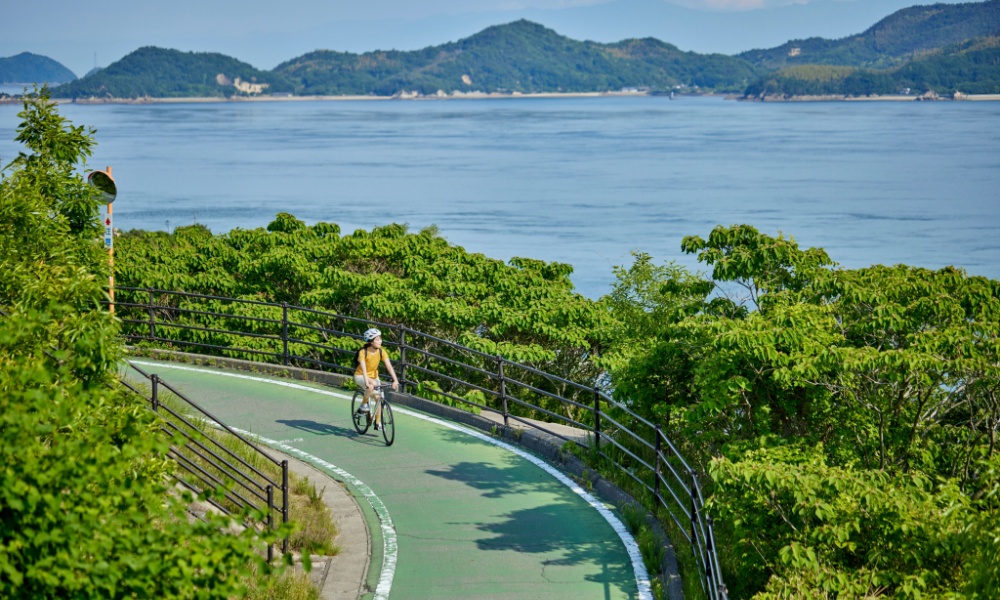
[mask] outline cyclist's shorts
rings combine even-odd
[[[354,375],[355,382],[360,390],[366,391],[365,381],[363,375]]]

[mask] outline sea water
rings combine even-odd
[[[397,100],[61,105],[58,111],[77,125],[95,126],[97,146],[88,168],[111,166],[120,192],[113,209],[115,228],[168,230],[198,222],[217,232],[265,226],[281,211],[308,222],[336,222],[345,233],[391,223],[406,223],[413,232],[434,224],[449,242],[503,261],[518,256],[572,264],[577,291],[595,299],[611,290],[614,267],[630,265],[632,250],[650,253],[658,263],[675,261],[696,271],[706,268],[680,249],[685,235],[707,236],[716,225],[751,224],[766,234],[792,236],[804,247],[821,247],[843,267],[901,263],[932,268],[953,265],[1000,280],[1000,102],[876,102],[746,103],[714,97],[599,97],[401,101]],[[0,105],[0,161],[7,164],[20,148],[13,142],[19,105]]]

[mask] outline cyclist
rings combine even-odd
[[[371,413],[370,401],[376,397],[376,387],[378,383],[378,369],[380,362],[384,361],[386,369],[392,378],[392,390],[398,390],[398,380],[391,363],[388,354],[382,347],[381,331],[373,327],[364,332],[363,337],[365,344],[358,352],[356,357],[354,379],[359,388],[364,390],[364,398],[360,410],[367,413]],[[375,431],[380,429],[380,415],[376,409],[375,414]]]

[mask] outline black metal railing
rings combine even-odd
[[[122,385],[147,401],[151,410],[160,416],[161,431],[170,441],[168,455],[178,465],[171,475],[178,484],[198,495],[206,493],[205,500],[224,514],[243,517],[246,527],[256,527],[258,523],[253,521],[252,514],[262,515],[261,525],[272,531],[277,527],[279,514],[281,523],[287,523],[289,518],[289,494],[288,461],[275,459],[250,440],[232,429],[157,375],[149,373],[129,361],[119,379]],[[282,552],[288,552],[288,535],[282,540]],[[268,560],[273,560],[273,544],[268,544]],[[164,401],[163,390],[170,392],[169,401]],[[279,471],[280,475],[267,474],[267,470]],[[263,464],[273,465],[274,469],[267,469]]]
[[[146,288],[119,287],[116,309],[130,343],[225,357],[348,374],[353,374],[353,359],[364,330],[374,325],[383,331],[383,345],[398,352],[396,367],[403,393],[495,414],[508,429],[512,423],[548,433],[600,456],[644,490],[667,512],[692,550],[706,595],[712,599],[726,597],[712,526],[697,476],[662,429],[594,385],[586,385],[397,324],[389,324],[290,305]]]
[[[174,460],[179,470],[175,470],[170,474],[179,484],[198,495],[207,492],[206,501],[225,514],[249,514],[254,511],[263,516],[263,525],[272,530],[277,527],[276,515],[280,515],[282,524],[289,521],[289,493],[288,460],[278,461],[154,374],[147,373],[128,361],[125,372],[119,374],[119,382],[131,392],[146,400],[153,412],[159,414],[161,431],[170,441],[168,456]],[[280,483],[256,467],[251,462],[269,462],[280,470]],[[172,402],[161,402],[161,387],[173,394],[171,400],[180,404],[178,408],[171,406]],[[288,535],[282,540],[282,552],[288,552]],[[273,545],[268,544],[268,561],[273,560]],[[148,382],[148,396],[140,382],[143,378]],[[9,313],[0,308],[0,317],[7,318]],[[245,526],[254,527],[255,523],[245,520]],[[216,499],[215,491],[221,491],[222,499]],[[192,419],[189,415],[198,413],[202,416]],[[217,430],[209,434],[207,426]],[[52,354],[47,352],[48,357],[56,360]]]

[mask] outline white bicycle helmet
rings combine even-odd
[[[381,336],[381,331],[376,328],[371,328],[364,332],[363,336],[364,342],[370,342],[375,338]]]

